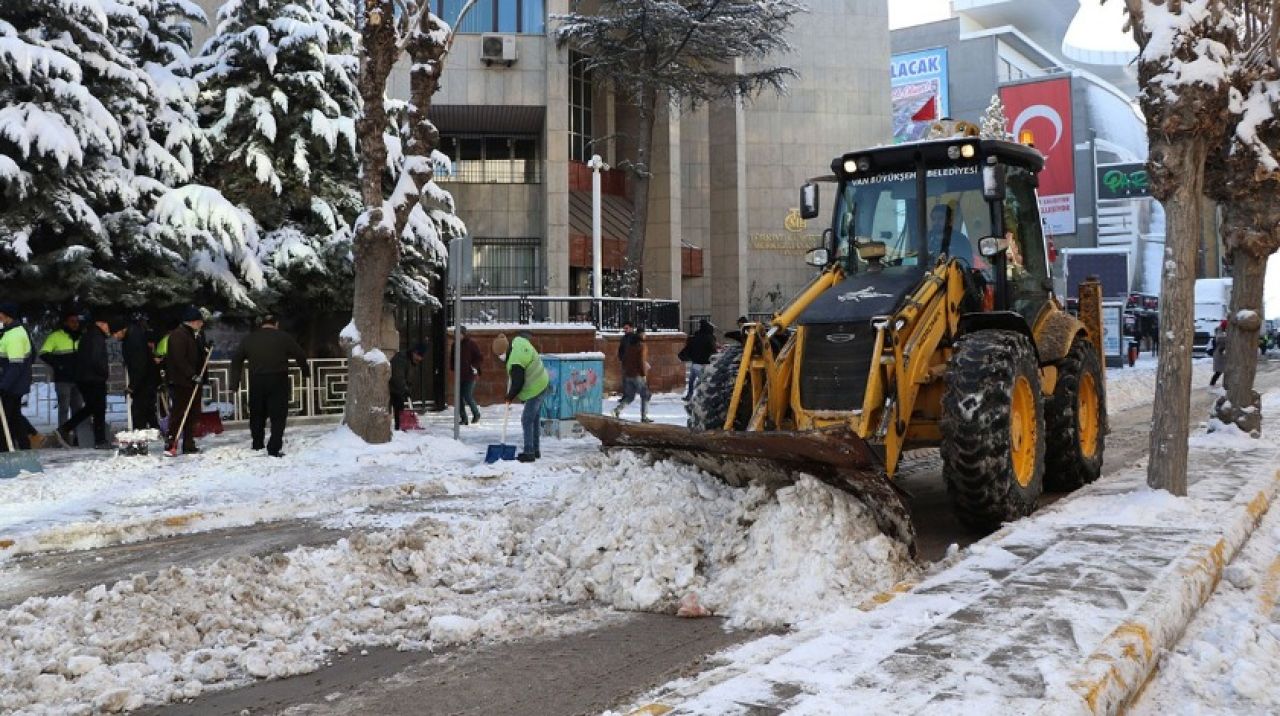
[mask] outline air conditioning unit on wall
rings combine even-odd
[[[486,66],[496,63],[501,63],[508,67],[512,66],[517,59],[516,39],[514,35],[485,34],[481,35],[481,60]]]

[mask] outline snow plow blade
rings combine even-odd
[[[915,534],[903,495],[883,471],[880,459],[863,440],[846,427],[798,432],[776,431],[695,431],[680,426],[638,423],[595,414],[578,414],[575,419],[589,432],[601,441],[603,449],[630,449],[691,464],[736,487],[758,482],[777,488],[793,484],[801,473],[811,475],[860,499],[873,513],[881,531],[907,545],[915,554]]]

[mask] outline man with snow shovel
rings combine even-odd
[[[4,413],[15,449],[30,450],[31,425],[21,413],[22,399],[31,388],[33,355],[31,342],[25,327],[17,321],[19,310],[13,303],[0,303],[0,408]],[[7,445],[4,436],[0,434],[0,451],[7,451]]]
[[[204,347],[198,337],[205,324],[204,314],[197,308],[188,306],[181,316],[181,323],[168,334],[167,348],[164,363],[166,377],[172,390],[172,400],[168,426],[167,453],[178,454],[180,437],[182,453],[199,453],[194,438],[195,423],[201,409],[197,395],[202,383],[206,357]]]
[[[523,450],[516,458],[522,462],[531,462],[540,457],[540,419],[541,405],[550,385],[550,379],[539,354],[529,339],[531,334],[521,331],[510,344],[504,333],[494,338],[493,351],[505,365],[509,378],[509,388],[505,399],[508,413],[513,399],[524,403],[521,419],[523,434]]]

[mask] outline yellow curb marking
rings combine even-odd
[[[15,541],[11,539],[0,539],[0,549],[7,549],[15,545]]]
[[[1275,608],[1277,601],[1280,597],[1280,556],[1277,556],[1269,567],[1260,592],[1259,600],[1262,614],[1267,615]]]
[[[1267,512],[1270,501],[1265,492],[1259,492],[1248,504],[1246,509],[1251,519],[1256,523],[1260,521],[1262,516]]]
[[[648,704],[628,713],[627,716],[662,716],[674,710],[673,707],[655,703],[653,704]]]
[[[1130,622],[1119,626],[1105,638],[1090,661],[1109,664],[1105,673],[1097,680],[1072,682],[1072,687],[1082,694],[1091,711],[1098,712],[1098,701],[1102,694],[1113,682],[1121,686],[1125,685],[1117,658],[1110,654],[1097,654],[1101,647],[1110,642],[1120,642],[1118,648],[1121,658],[1140,666],[1141,662],[1151,660],[1153,652],[1149,630],[1143,625]]]
[[[888,590],[874,595],[859,605],[859,609],[863,611],[871,611],[878,607],[915,588],[918,583],[910,581],[904,581],[896,584]]]
[[[190,513],[183,515],[179,515],[168,517],[163,520],[163,525],[169,527],[179,527],[188,525],[194,520],[202,516],[202,513]]]

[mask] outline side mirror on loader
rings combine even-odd
[[[800,217],[806,220],[819,217],[819,190],[817,184],[813,182],[806,182],[802,187],[800,194]]]
[[[806,254],[805,261],[807,265],[820,268],[826,267],[829,262],[829,252],[827,248],[820,247],[809,250]]]
[[[988,236],[982,238],[979,242],[979,247],[981,255],[987,258],[992,258],[1007,250],[1009,245],[1008,240],[1000,237],[992,236]]]

